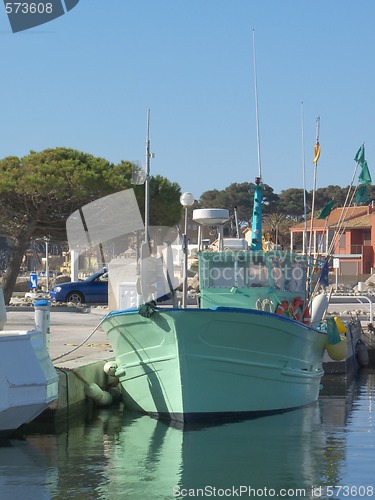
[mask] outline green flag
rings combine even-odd
[[[358,205],[369,201],[368,190],[368,189],[366,184],[362,184],[360,185],[359,185],[356,191],[356,204]]]
[[[317,217],[317,219],[326,219],[330,214],[333,208],[334,204],[334,200],[333,199],[327,203],[320,212]]]
[[[357,162],[361,164],[365,161],[365,150],[364,145],[363,143],[357,152],[354,159]]]
[[[370,185],[372,182],[371,175],[369,171],[368,165],[366,160],[363,160],[363,163],[361,163],[362,170],[358,178],[359,183],[364,184]]]

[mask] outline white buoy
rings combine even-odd
[[[103,406],[107,406],[113,403],[113,399],[112,395],[108,392],[107,391],[103,391],[97,384],[93,383],[92,383],[87,386],[86,387],[85,391],[87,396],[95,401],[98,405]]]
[[[101,406],[109,406],[113,403],[113,399],[112,395],[108,392],[106,391],[102,391],[102,397],[100,401],[97,403]]]
[[[110,362],[106,362],[103,368],[105,373],[110,376],[114,377],[117,369],[117,363],[114,361],[108,361]]]
[[[102,396],[102,390],[97,384],[93,383],[87,386],[85,391],[87,396],[90,398],[95,400],[96,401],[100,400]]]
[[[315,328],[319,325],[322,320],[325,313],[328,307],[329,301],[327,295],[323,293],[314,297],[311,306],[311,327]]]
[[[358,282],[357,288],[358,292],[364,292],[365,288],[365,283],[363,282]]]
[[[50,302],[47,300],[37,300],[34,304],[34,312],[35,330],[42,332],[45,345],[49,352],[50,338]]]

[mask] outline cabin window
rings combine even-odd
[[[247,287],[263,287],[268,286],[268,271],[265,262],[262,260],[254,260],[249,263],[247,270],[247,274],[246,278],[247,278],[245,285]]]
[[[230,288],[234,287],[243,288],[268,286],[268,274],[266,265],[264,259],[246,252],[238,252],[232,253],[227,252],[215,254],[204,254],[199,255],[200,265],[200,278],[202,288]]]
[[[288,282],[288,287],[289,291],[295,292],[299,292],[301,293],[305,291],[305,284],[306,268],[304,264],[300,262],[292,262],[290,268],[290,278]]]
[[[201,288],[230,288],[234,286],[243,288],[245,279],[244,264],[237,261],[237,259],[233,259],[232,256],[218,253],[218,254],[203,253],[198,256],[200,263],[200,272]]]
[[[284,290],[285,288],[285,260],[280,258],[274,258],[270,260],[271,268],[271,279],[273,283],[274,288]]]
[[[243,273],[240,269],[236,270],[233,266],[217,265],[214,266],[210,266],[208,270],[207,268],[206,279],[204,283],[204,287],[215,288],[230,288],[234,286],[243,287],[244,280],[243,277]]]
[[[305,289],[306,263],[304,261],[287,259],[283,257],[273,256],[270,260],[270,269],[272,286],[276,289],[302,293]]]

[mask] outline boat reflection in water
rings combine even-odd
[[[110,475],[111,492],[117,495],[141,493],[147,498],[170,498],[188,496],[199,496],[202,490],[206,492],[206,496],[213,495],[214,489],[230,490],[244,488],[262,489],[264,494],[266,488],[280,489],[301,488],[306,489],[306,498],[310,496],[312,485],[319,485],[324,471],[326,456],[326,440],[322,430],[320,409],[318,403],[309,407],[278,415],[208,427],[187,427],[183,430],[168,426],[162,421],[154,420],[146,416],[133,417],[129,415],[124,416],[124,423],[116,441],[116,446],[108,468]]]
[[[158,499],[213,496],[213,491],[233,489],[234,493],[242,487],[242,496],[249,497],[243,488],[263,490],[255,496],[266,496],[265,492],[273,488],[277,494],[282,489],[303,489],[303,493],[293,494],[293,498],[312,498],[312,487],[327,484],[343,484],[342,471],[346,470],[348,433],[345,428],[353,413],[344,397],[329,397],[310,406],[281,414],[207,427],[191,427],[177,428],[150,417],[124,411],[123,406],[101,411],[90,421],[71,422],[68,428],[46,434],[28,434],[25,441],[12,441],[12,447],[0,451],[0,488],[2,500],[13,498],[32,498],[51,498],[65,499],[78,498]]]

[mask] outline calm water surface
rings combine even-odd
[[[375,498],[375,371],[367,370],[361,373],[357,381],[348,387],[335,381],[325,386],[318,405],[280,415],[209,427],[180,430],[148,417],[127,413],[122,406],[108,410],[101,410],[88,422],[71,422],[68,428],[60,432],[37,434],[29,432],[23,440],[14,439],[0,446],[0,499],[119,499],[228,498],[336,498],[344,499]]]

